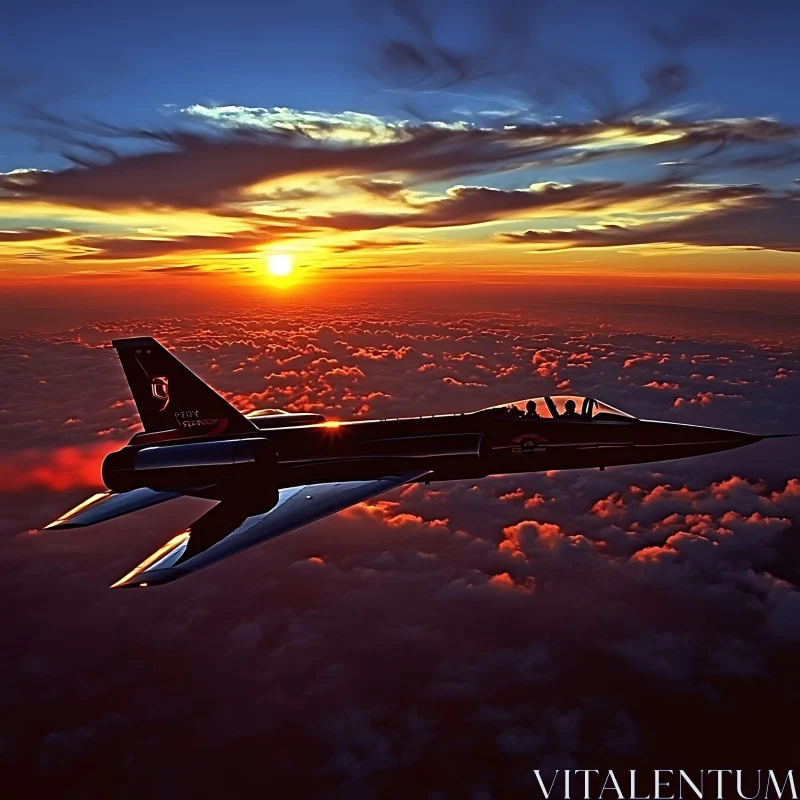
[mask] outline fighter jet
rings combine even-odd
[[[46,527],[50,529],[78,528],[106,521],[186,495],[219,501],[216,505],[111,587],[144,587],[167,583],[405,483],[477,479],[494,474],[592,468],[692,457],[732,449],[770,438],[739,431],[639,419],[591,397],[555,396],[533,398],[466,413],[374,420],[335,421],[318,414],[265,409],[243,415],[150,336],[113,340],[144,428],[120,450],[109,454],[102,464],[102,477],[108,491],[90,498]]]

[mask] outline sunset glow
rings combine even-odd
[[[795,797],[800,775],[797,674],[800,669],[800,136],[799,1],[381,0],[87,2],[9,4],[0,67],[0,597],[3,608],[0,690],[4,798],[247,798],[260,786],[276,797],[341,799]]]
[[[269,274],[274,277],[285,277],[290,275],[293,270],[293,260],[291,254],[281,253],[276,253],[268,256],[267,262]]]

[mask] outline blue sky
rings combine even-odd
[[[11,100],[1,118],[5,124],[20,122],[19,101],[66,115],[87,114],[122,125],[152,123],[167,106],[184,107],[193,103],[292,108],[333,112],[351,109],[402,117],[405,94],[389,91],[358,65],[370,56],[378,32],[390,38],[404,29],[397,16],[359,13],[357,6],[341,2],[264,3],[238,0],[222,3],[205,0],[189,3],[144,1],[136,4],[89,2],[66,4],[49,1],[21,4],[3,21],[4,44],[0,67],[3,84],[22,84],[6,94]],[[703,116],[774,116],[794,122],[796,107],[794,87],[800,80],[800,61],[795,55],[800,6],[789,1],[703,3],[700,23],[691,5],[642,4],[620,0],[600,5],[580,0],[561,4],[537,4],[531,14],[538,47],[603,67],[620,96],[630,101],[642,93],[642,71],[660,61],[680,59],[690,68],[691,84],[679,101],[699,106]],[[479,13],[466,10],[462,3],[431,4],[433,25],[440,40],[459,48],[469,44],[483,24]],[[5,128],[0,135],[0,171],[28,166],[55,167],[52,157],[36,152],[36,142]],[[557,90],[552,105],[536,109],[544,116],[559,114],[568,119],[585,119],[593,113],[579,97]],[[702,40],[672,47],[659,43],[647,32],[653,25],[666,32],[686,29],[691,37],[711,18],[713,27]],[[464,98],[442,94],[433,105],[438,109],[470,105]]]

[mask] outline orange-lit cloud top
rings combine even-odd
[[[0,482],[6,491],[14,492],[35,488],[44,488],[56,491],[62,491],[78,488],[103,488],[100,470],[103,458],[126,442],[104,442],[85,446],[68,446],[51,448],[31,449],[14,452],[12,456],[0,456]]]
[[[0,462],[0,483],[17,487],[66,481],[71,486],[97,486],[101,457],[139,431],[139,419],[111,341],[129,332],[146,331],[176,351],[179,358],[243,412],[269,408],[324,413],[330,421],[465,412],[531,397],[562,393],[592,396],[637,416],[769,433],[794,430],[800,413],[800,353],[791,316],[782,341],[744,340],[746,322],[733,316],[738,338],[708,339],[708,316],[721,316],[712,307],[699,310],[700,334],[690,334],[688,312],[666,305],[663,291],[659,310],[672,330],[683,319],[683,333],[635,333],[622,327],[620,304],[610,306],[619,327],[557,320],[556,312],[548,309],[537,321],[524,312],[502,311],[444,313],[407,309],[393,314],[388,308],[270,308],[266,314],[262,304],[175,321],[168,317],[141,322],[131,318],[84,325],[62,334],[19,334],[0,338],[0,371],[6,376],[0,408],[0,453],[14,454]],[[54,466],[38,472],[42,454],[55,450]],[[779,333],[774,309],[764,315],[775,333]],[[94,460],[90,471],[71,465]]]
[[[542,272],[557,272],[581,262],[580,272],[612,272],[638,254],[670,254],[668,269],[704,267],[698,253],[736,255],[735,272],[792,274],[796,256],[772,256],[756,265],[742,248],[794,254],[800,251],[800,194],[790,182],[741,183],[738,166],[773,165],[776,152],[794,151],[800,135],[799,129],[768,120],[732,119],[692,121],[659,117],[577,123],[532,122],[484,127],[463,121],[412,123],[359,114],[311,114],[282,109],[194,106],[181,111],[176,126],[158,131],[124,133],[138,143],[134,151],[113,149],[115,129],[51,121],[50,135],[66,139],[78,155],[60,171],[16,170],[0,176],[0,236],[6,278],[74,274],[227,275],[259,280],[269,252],[289,252],[302,269],[359,268],[398,266],[445,275],[470,266],[504,272],[533,267]],[[664,259],[636,259],[638,272],[664,271]],[[612,177],[625,162],[635,163],[639,179]],[[659,166],[667,158],[675,167]]]
[[[574,666],[575,696],[598,704],[601,719],[591,741],[606,741],[610,695],[602,694],[630,674],[622,694],[635,714],[647,698],[692,687],[692,709],[715,675],[738,696],[748,680],[756,688],[765,685],[765,652],[800,642],[794,557],[800,506],[797,439],[773,439],[745,454],[593,471],[553,471],[405,487],[217,565],[200,589],[150,595],[103,602],[104,588],[186,528],[195,499],[188,498],[93,529],[16,535],[43,526],[100,488],[99,461],[135,432],[135,410],[111,340],[144,324],[131,318],[115,322],[98,322],[55,334],[19,334],[0,338],[0,374],[6,375],[0,407],[0,534],[5,534],[0,589],[13,612],[4,631],[21,663],[40,658],[18,683],[27,694],[9,709],[23,721],[52,690],[76,702],[46,706],[80,718],[53,718],[49,731],[85,730],[85,709],[97,708],[94,730],[107,731],[106,708],[118,709],[133,738],[163,722],[164,706],[141,702],[139,694],[150,657],[140,643],[158,640],[157,681],[173,680],[162,653],[177,661],[194,645],[203,685],[209,657],[219,657],[220,675],[245,652],[268,659],[272,669],[251,668],[223,701],[212,691],[213,713],[228,722],[233,701],[244,720],[254,697],[267,697],[273,708],[296,693],[298,675],[350,704],[353,676],[372,693],[377,720],[399,685],[418,698],[418,681],[408,682],[409,662],[450,714],[454,697],[477,709],[489,686],[508,706],[500,725],[519,708],[519,696],[536,689],[545,709]],[[767,432],[792,429],[800,414],[800,348],[792,332],[783,343],[717,341],[683,332],[664,336],[600,326],[557,324],[552,315],[505,311],[440,313],[300,306],[292,313],[258,303],[249,311],[147,321],[147,330],[238,406],[323,410],[331,420],[464,411],[546,393],[566,383],[570,392],[597,396],[636,415]],[[287,719],[313,719],[305,749],[340,747],[342,704],[322,705],[315,696],[302,715],[289,708]],[[91,771],[99,748],[125,731],[115,718],[114,737],[97,734],[81,751],[66,749],[69,770]],[[575,659],[575,642],[611,659],[607,680],[586,682],[585,660]],[[169,711],[180,721],[197,702],[194,690]],[[176,698],[188,679],[184,670],[173,685],[154,684],[168,698]],[[407,741],[407,705],[403,703],[397,729]],[[74,680],[82,674],[108,676],[107,685]],[[709,403],[673,404],[712,391]],[[320,741],[319,714],[335,733]],[[629,700],[629,685],[644,686],[642,699]],[[469,732],[480,740],[483,718]],[[120,625],[121,613],[141,626]],[[703,712],[721,705],[714,695]],[[353,741],[364,742],[360,722]],[[661,711],[651,729],[662,729]]]

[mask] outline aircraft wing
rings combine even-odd
[[[119,517],[134,511],[144,509],[181,496],[181,492],[160,492],[145,488],[140,488],[119,494],[107,492],[96,494],[44,527],[49,530],[67,529],[87,526]]]
[[[196,571],[249,548],[363,501],[397,486],[416,480],[428,474],[430,470],[416,470],[371,480],[307,485],[280,490],[278,504],[268,512],[252,516],[238,509],[235,500],[224,500],[202,516],[185,531],[172,539],[111,587],[139,587],[166,583]]]

